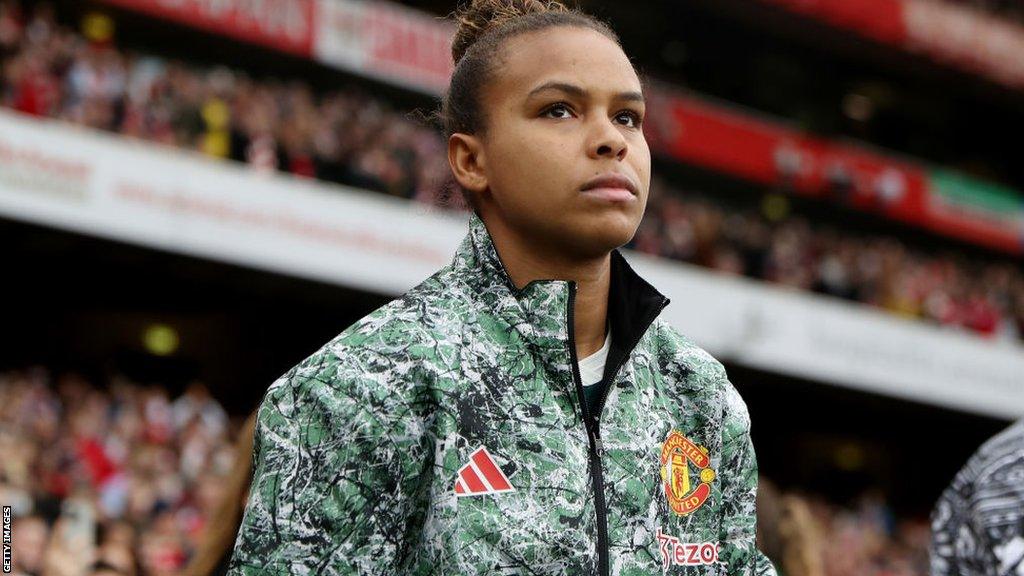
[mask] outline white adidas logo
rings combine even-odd
[[[516,490],[505,475],[495,463],[485,447],[481,446],[471,454],[469,462],[459,469],[454,489],[455,494],[460,497],[469,496],[479,496],[509,492]]]

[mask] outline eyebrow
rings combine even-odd
[[[576,85],[564,82],[556,81],[549,81],[531,90],[527,96],[528,99],[541,92],[552,90],[560,91],[583,99],[589,95],[588,91]],[[642,93],[634,91],[619,92],[615,95],[615,99],[619,100],[634,101],[644,103],[645,99]]]

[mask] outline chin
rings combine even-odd
[[[603,255],[629,242],[633,237],[639,225],[639,220],[628,215],[620,213],[614,217],[603,217],[574,229],[579,233],[574,235],[579,241],[578,247],[581,253],[594,257]]]

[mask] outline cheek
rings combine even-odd
[[[647,142],[642,135],[633,143],[632,150],[633,162],[638,175],[644,178],[649,178],[651,171],[651,156],[649,146]]]
[[[632,159],[631,163],[634,170],[641,183],[642,188],[649,193],[649,189],[651,173],[651,157],[649,148],[647,142],[641,138],[632,149]]]
[[[565,200],[572,188],[572,145],[563,139],[546,134],[509,135],[495,144],[489,154],[492,159],[490,173],[493,192],[498,203],[508,206],[529,206],[533,207],[550,206]]]

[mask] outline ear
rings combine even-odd
[[[448,160],[454,176],[459,184],[465,189],[476,194],[484,192],[488,186],[484,151],[480,139],[476,136],[460,133],[455,133],[450,136],[448,143]]]

